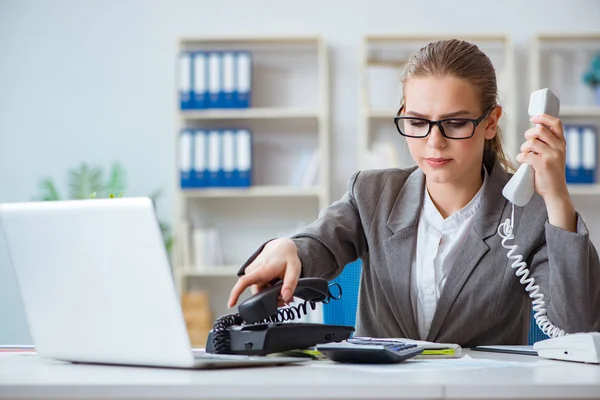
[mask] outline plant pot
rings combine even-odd
[[[594,98],[595,104],[596,106],[600,106],[600,85],[596,85],[594,88]]]

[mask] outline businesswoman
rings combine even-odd
[[[233,306],[244,289],[251,286],[254,292],[259,291],[275,278],[283,278],[281,300],[290,301],[299,277],[322,277],[329,280],[339,274],[346,264],[359,258],[363,261],[358,303],[356,335],[376,337],[401,337],[459,344],[467,347],[485,344],[526,344],[531,312],[531,300],[515,274],[498,230],[500,225],[513,216],[513,240],[543,294],[548,318],[558,328],[567,332],[600,331],[600,262],[583,220],[574,208],[565,180],[565,142],[561,120],[548,115],[535,116],[531,122],[540,125],[525,131],[525,141],[516,159],[534,167],[536,194],[525,207],[513,207],[500,193],[510,178],[512,169],[503,150],[499,122],[503,109],[497,102],[497,80],[491,60],[476,46],[463,41],[447,40],[431,43],[416,53],[404,68],[402,79],[404,97],[395,120],[399,133],[405,137],[416,166],[406,169],[359,171],[352,176],[344,197],[322,211],[318,219],[292,238],[280,238],[265,243],[249,262],[243,275],[232,289],[229,306]]]

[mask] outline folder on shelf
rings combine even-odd
[[[596,128],[592,126],[583,126],[582,131],[582,181],[586,183],[596,183],[597,154],[597,135]]]
[[[193,139],[191,130],[184,130],[180,133],[179,144],[179,160],[180,180],[180,184],[181,188],[188,188],[193,187],[191,171],[192,169],[192,141]]]
[[[220,108],[221,106],[223,94],[222,89],[222,71],[221,54],[218,52],[210,52],[208,55],[208,80],[209,102],[209,108]]]
[[[236,52],[236,84],[235,93],[236,97],[234,103],[236,108],[246,108],[251,106],[251,97],[252,75],[252,58],[250,52]]]
[[[223,170],[221,185],[228,187],[236,186],[234,173],[235,169],[235,135],[233,130],[224,130],[222,133],[222,142],[223,166],[222,170]]]
[[[193,109],[192,85],[191,78],[193,57],[191,52],[184,51],[179,54],[179,73],[178,77],[179,85],[179,95],[180,109],[184,110]]]
[[[221,107],[226,108],[233,108],[236,106],[235,101],[235,80],[236,76],[235,61],[235,53],[231,52],[222,53],[222,83],[223,83],[222,87],[221,100],[222,98]]]
[[[207,177],[208,172],[207,163],[207,136],[206,131],[202,130],[194,130],[193,151],[192,176],[192,186],[196,188],[200,188],[208,186]]]
[[[207,159],[208,167],[208,174],[207,179],[208,187],[217,187],[221,186],[221,174],[222,168],[221,143],[222,133],[218,130],[210,130],[208,134],[208,155]]]
[[[251,132],[247,129],[240,129],[236,131],[235,149],[236,147],[235,182],[235,186],[242,187],[249,187],[252,183],[251,177],[252,173],[252,137]]]
[[[193,108],[198,109],[203,109],[208,107],[208,93],[207,86],[208,82],[207,63],[207,58],[205,52],[198,51],[193,53],[192,95],[193,99]]]
[[[566,142],[566,181],[570,184],[590,184],[596,182],[597,156],[597,132],[595,126],[579,125],[566,125],[564,130]]]
[[[571,184],[574,183],[579,183],[580,179],[579,172],[581,163],[580,156],[580,137],[578,129],[576,126],[565,126],[564,133],[565,131],[566,149],[566,169],[565,174],[567,183]]]

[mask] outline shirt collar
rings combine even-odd
[[[484,189],[486,185],[488,175],[487,170],[483,164],[483,184],[475,195],[468,204],[458,211],[444,220],[431,199],[427,189],[426,184],[424,189],[423,212],[428,223],[441,232],[455,229],[472,216],[478,211],[480,207]]]

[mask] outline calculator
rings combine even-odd
[[[317,350],[333,361],[344,363],[381,364],[388,363],[398,363],[421,354],[424,349],[415,344],[411,344],[395,342],[386,343],[368,344],[343,342],[337,343],[320,344],[316,346]]]

